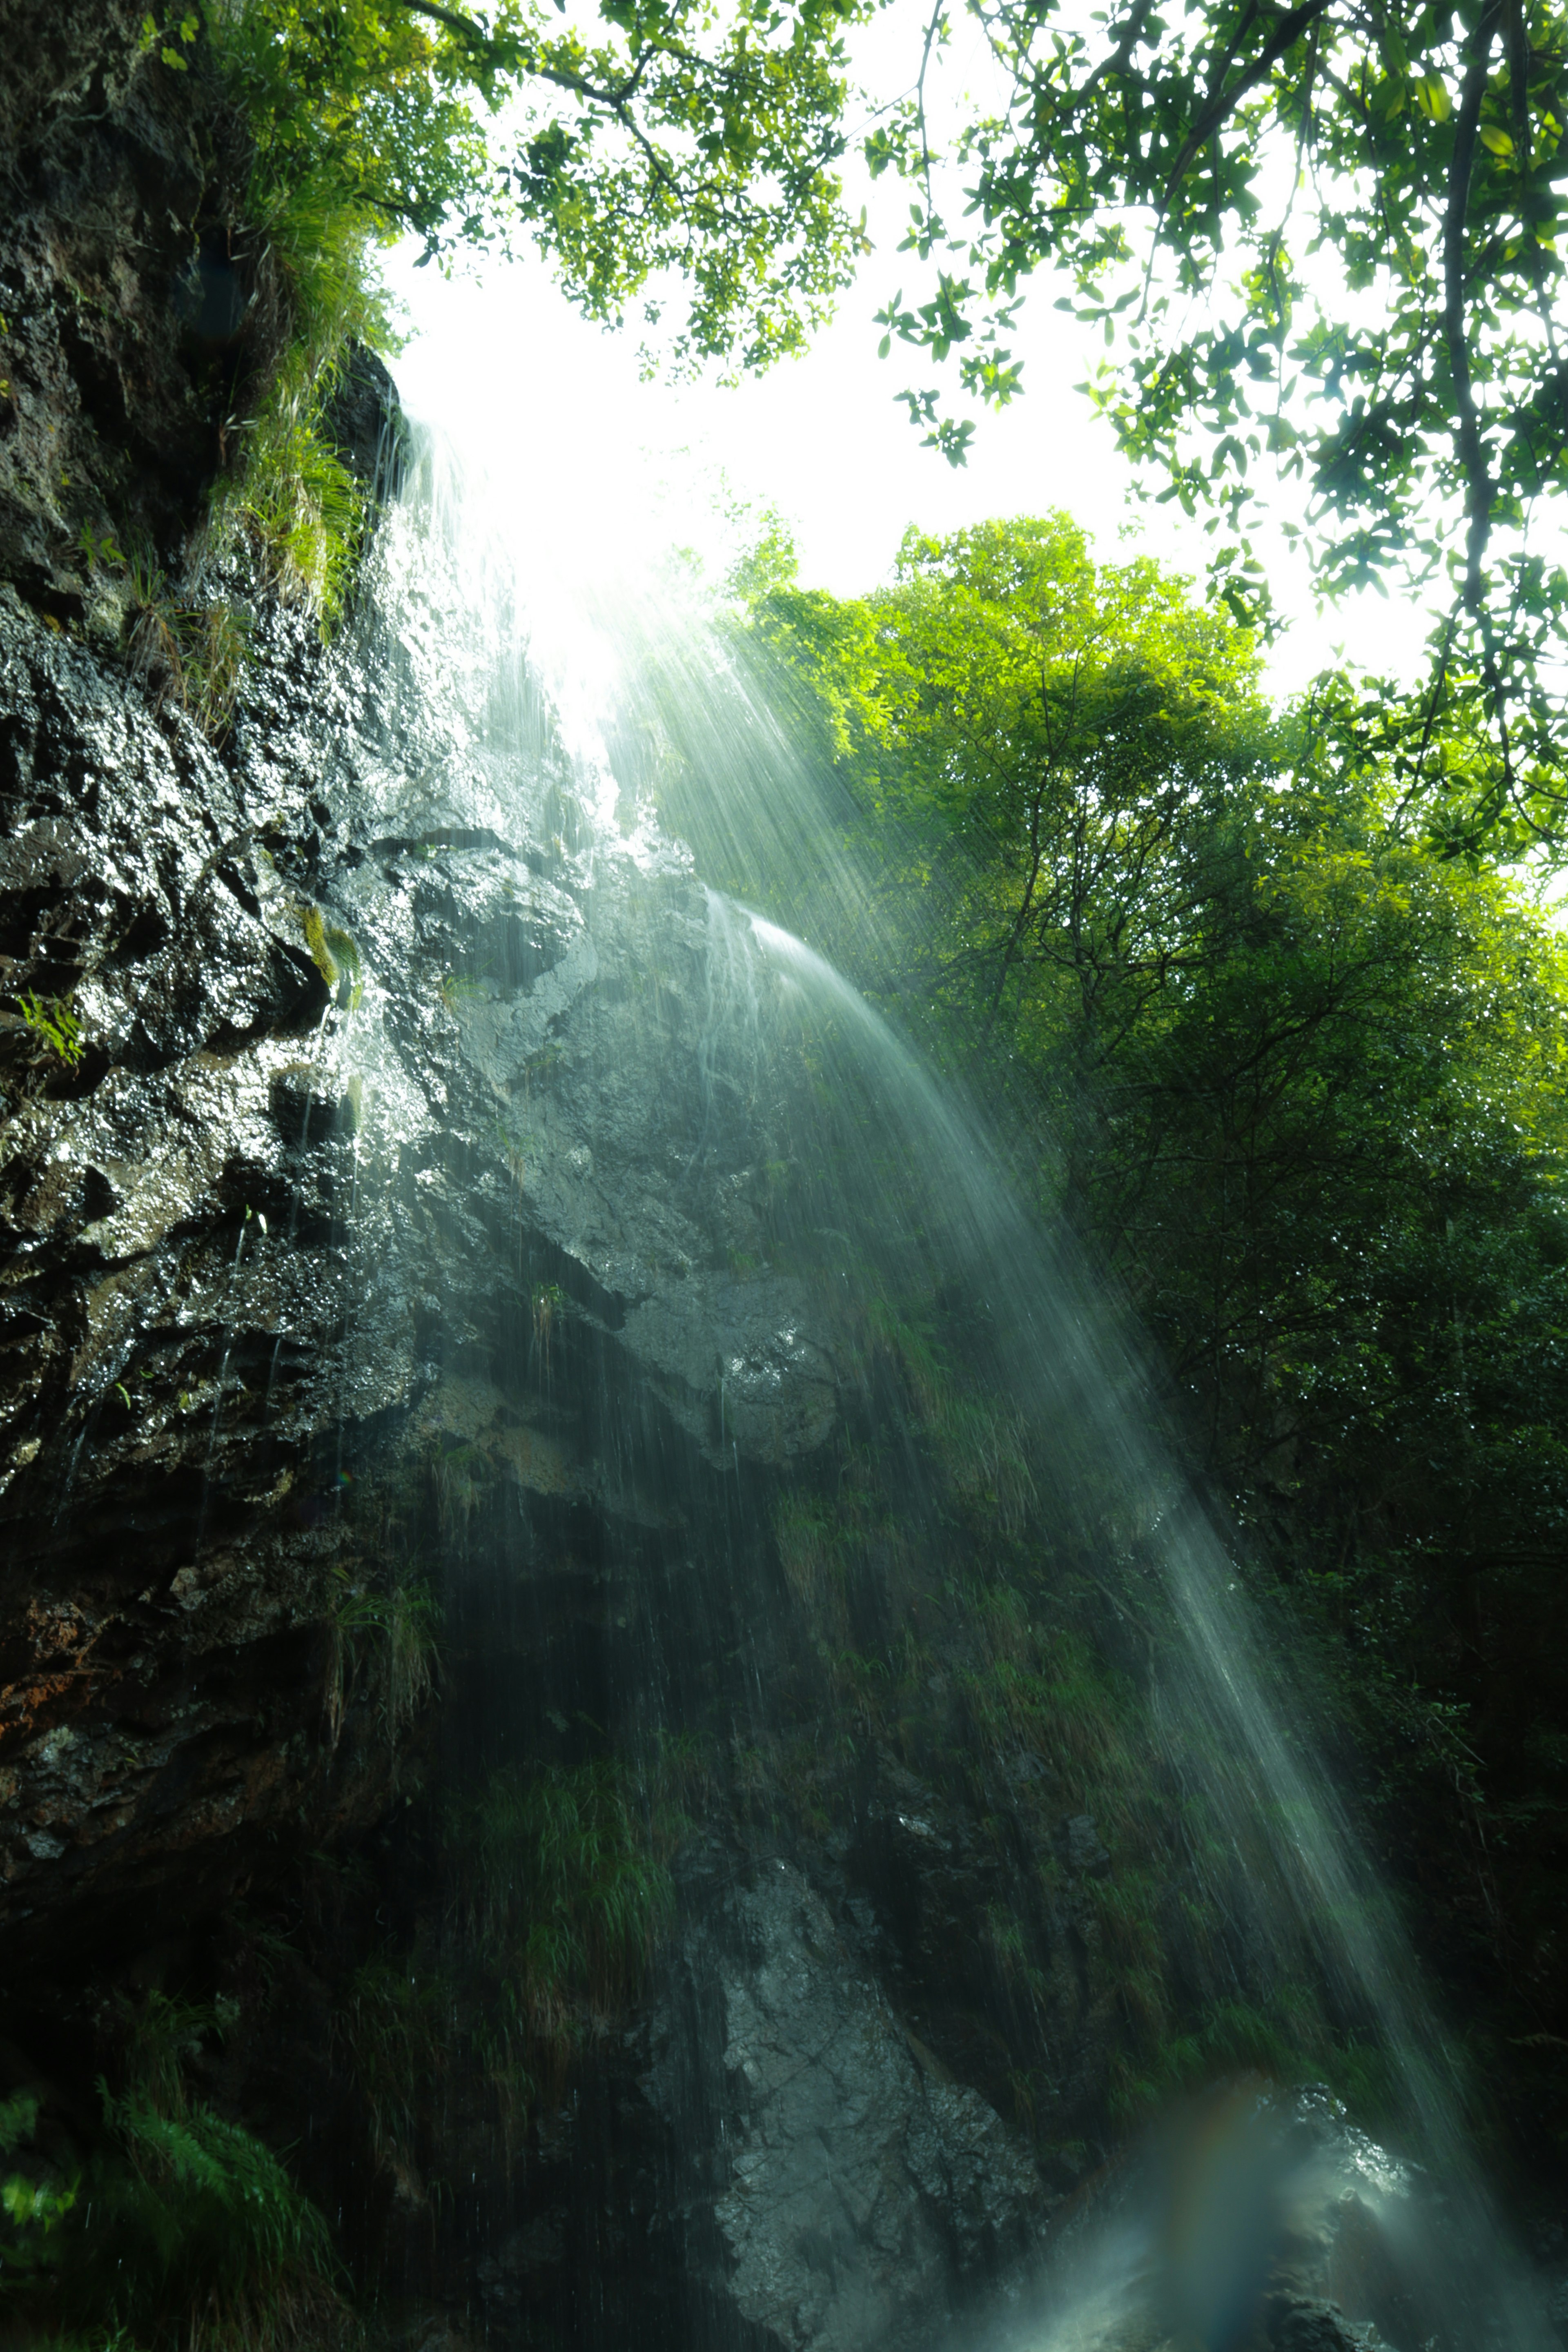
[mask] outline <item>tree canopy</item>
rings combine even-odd
[[[1379,0],[1199,0],[1178,11],[1132,0],[1084,21],[1047,0],[971,0],[994,64],[999,100],[962,126],[953,157],[967,208],[956,225],[942,219],[933,193],[922,90],[872,135],[872,165],[902,172],[915,192],[909,247],[937,271],[930,300],[886,307],[888,334],[955,365],[964,390],[999,404],[1020,388],[1006,335],[1021,289],[1037,268],[1058,273],[1060,307],[1103,326],[1112,352],[1091,388],[1128,456],[1163,478],[1162,495],[1244,534],[1266,483],[1291,485],[1285,528],[1306,539],[1325,591],[1385,583],[1432,597],[1441,612],[1429,682],[1398,749],[1420,787],[1445,773],[1454,735],[1471,738],[1472,762],[1454,800],[1455,838],[1505,825],[1520,843],[1558,830],[1563,812],[1560,688],[1550,674],[1568,602],[1568,574],[1523,534],[1563,489],[1568,459],[1568,383],[1560,338],[1568,14],[1524,0],[1396,9]],[[936,445],[959,460],[973,426],[944,413],[938,388],[903,395]],[[1487,718],[1484,776],[1475,766],[1474,708]],[[1245,535],[1232,573],[1237,603],[1248,590]],[[946,37],[940,0],[927,39]]]
[[[506,0],[481,16],[430,0],[232,0],[215,26],[223,59],[248,115],[267,182],[294,191],[311,184],[353,207],[382,235],[417,234],[429,260],[462,244],[507,249],[530,237],[546,252],[569,296],[593,319],[619,326],[638,299],[648,325],[679,296],[686,306],[668,343],[677,361],[728,362],[752,370],[800,347],[851,274],[860,241],[834,168],[844,149],[845,34],[862,0],[730,0],[721,15],[700,0],[604,0],[592,39],[522,0]]]
[[[1049,273],[1061,307],[1104,329],[1110,352],[1090,390],[1142,479],[1228,536],[1217,562],[1232,609],[1258,618],[1268,593],[1247,532],[1271,488],[1329,594],[1373,583],[1425,597],[1437,614],[1429,677],[1417,698],[1382,696],[1361,718],[1453,849],[1559,839],[1566,795],[1558,646],[1568,609],[1568,572],[1542,537],[1568,477],[1568,360],[1559,343],[1560,226],[1568,184],[1568,10],[1547,0],[1477,0],[1398,11],[1381,0],[1195,0],[1179,11],[1128,0],[1085,17],[1053,0],[938,0],[909,26],[907,91],[866,91],[869,169],[905,176],[912,199],[906,264],[930,282],[885,304],[886,338],[953,367],[963,394],[1002,405],[1023,388],[1009,328],[1032,273]],[[463,9],[438,0],[230,0],[214,21],[274,176],[327,183],[383,229],[420,235],[428,258],[462,244],[539,243],[569,295],[595,320],[658,325],[675,361],[754,369],[803,346],[868,247],[839,181],[852,86],[846,35],[877,0],[603,0],[585,26],[525,0]],[[991,97],[960,122],[940,176],[928,104],[935,59],[964,16],[979,28],[990,60]],[[950,412],[940,381],[901,394],[933,446],[961,463],[975,425]],[[961,216],[943,218],[942,188],[957,185]]]

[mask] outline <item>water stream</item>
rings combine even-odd
[[[1003,1138],[820,955],[754,908],[709,889],[700,1055],[702,1108],[675,1194],[742,1118],[784,1132],[793,1186],[770,1246],[826,1329],[879,1328],[911,1298],[933,1300],[963,1338],[964,1443],[1019,1532],[1058,1524],[1081,1553],[1100,1547],[1107,1595],[1142,1688],[1149,1772],[1190,1829],[1180,1864],[1257,1981],[1306,1985],[1331,2032],[1384,2065],[1398,2145],[1384,2147],[1326,2091],[1276,2086],[1232,2070],[1126,2147],[1072,2202],[1005,2305],[976,2316],[965,2340],[1026,2352],[1251,2345],[1279,2265],[1343,2313],[1353,2336],[1311,2335],[1306,2302],[1272,2342],[1296,2352],[1352,2341],[1409,2352],[1547,2352],[1557,2339],[1498,2221],[1465,2134],[1463,2085],[1381,1881],[1314,1751],[1309,1701],[1259,1635],[1230,1535],[1213,1524],[1172,1465],[1136,1342],[1062,1234],[1044,1232],[1019,1202]],[[652,872],[671,856],[638,768],[673,723],[700,766],[727,875],[750,866],[760,897],[788,861],[873,929],[876,889],[832,837],[831,812],[668,582],[614,583],[579,547],[572,577],[433,439],[382,551],[380,599],[409,696],[429,698],[453,751],[440,787],[447,817],[508,837],[561,835],[561,754],[576,829],[555,845],[584,884],[620,864]],[[354,1149],[360,1187],[373,1183],[399,1114],[376,1049],[373,988],[353,1039],[364,1105]],[[669,1636],[634,1698],[640,1736],[678,1702],[685,1668]],[[736,1512],[753,1507],[730,1420],[741,1356],[721,1375],[720,1451],[732,1454]],[[549,1385],[555,1307],[543,1292],[518,1348]],[[762,1725],[771,1704],[756,1628],[749,1706]],[[701,1608],[721,1616],[723,1560]]]

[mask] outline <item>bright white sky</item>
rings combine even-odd
[[[874,250],[835,320],[805,357],[735,388],[638,381],[635,335],[610,336],[584,324],[556,291],[542,263],[468,268],[450,280],[414,268],[415,247],[393,255],[388,273],[413,334],[394,372],[411,414],[444,426],[476,459],[548,563],[590,572],[629,558],[635,565],[672,545],[692,546],[721,566],[728,540],[720,514],[725,497],[778,508],[795,530],[804,582],[848,595],[885,578],[907,525],[939,533],[992,516],[1066,509],[1089,530],[1104,559],[1148,551],[1196,575],[1214,545],[1173,508],[1137,505],[1110,435],[1076,389],[1104,352],[1097,337],[1052,308],[1056,287],[1038,278],[1013,339],[1026,363],[1023,394],[1005,413],[983,418],[966,468],[955,470],[921,443],[894,396],[907,383],[936,380],[920,355],[898,350],[879,362],[874,313],[900,288],[913,295],[918,274],[897,251],[908,195],[886,182],[852,188],[853,205],[868,202]],[[1260,541],[1277,603],[1292,623],[1270,666],[1275,689],[1288,693],[1337,656],[1337,647],[1373,670],[1404,672],[1415,667],[1427,622],[1409,606],[1370,596],[1319,617],[1301,566],[1279,541]],[[914,18],[892,8],[877,22],[879,41],[920,43]],[[897,78],[878,59],[866,78],[890,91]],[[956,90],[969,68],[961,58],[947,69]]]

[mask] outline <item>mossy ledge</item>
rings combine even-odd
[[[161,705],[180,708],[215,737],[227,730],[261,599],[298,601],[327,635],[342,617],[374,511],[401,466],[402,430],[391,382],[377,353],[395,341],[378,289],[373,235],[354,207],[269,166],[256,139],[234,43],[244,11],[190,15],[152,38],[153,20],[111,0],[88,0],[59,35],[23,10],[7,58],[13,200],[0,243],[0,570],[46,624],[126,664]]]

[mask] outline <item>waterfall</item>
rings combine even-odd
[[[1384,2146],[1338,2096],[1219,2066],[1222,2086],[1127,2130],[1124,2147],[1028,2243],[993,2306],[976,2291],[964,2337],[1027,2348],[1249,2344],[1280,2247],[1311,2243],[1353,2336],[1283,2332],[1271,2343],[1544,2352],[1555,2338],[1499,2221],[1461,2120],[1464,2089],[1379,1875],[1314,1749],[1310,1704],[1258,1628],[1236,1549],[1174,1469],[1136,1339],[1070,1244],[1022,1206],[1007,1138],[817,953],[757,908],[785,866],[874,936],[875,890],[836,839],[832,809],[671,580],[615,582],[582,551],[567,580],[529,525],[428,436],[360,621],[391,756],[362,735],[354,775],[416,905],[419,848],[477,844],[502,877],[474,917],[470,967],[443,979],[445,1012],[490,1110],[487,1215],[517,1227],[507,1377],[532,1402],[512,1445],[521,1514],[499,1536],[464,1503],[462,1395],[478,1393],[470,1348],[434,1307],[420,1342],[441,1360],[448,1544],[459,1627],[531,1610],[541,1686],[489,1693],[447,1757],[452,1771],[529,1755],[531,1727],[558,1717],[563,1757],[589,1717],[647,1765],[729,1707],[725,1784],[738,1811],[788,1727],[784,1681],[815,1672],[845,1741],[893,1751],[897,1709],[879,1692],[954,1678],[946,1650],[910,1667],[933,1559],[984,1517],[1018,1577],[974,1571],[973,1605],[991,1612],[965,1717],[994,1699],[991,1780],[1023,1788],[1068,1766],[1031,1747],[1023,1690],[1069,1642],[1070,1610],[1036,1627],[1027,1591],[1087,1593],[1145,1748],[1121,1762],[1131,1853],[1163,1821],[1173,1845],[1107,1981],[1134,1980],[1136,1939],[1190,1937],[1187,2007],[1300,1999],[1320,2040],[1384,2071],[1391,2119]],[[354,1086],[356,1195],[393,1194],[414,1118],[374,970],[336,1046],[339,1092]],[[647,2072],[675,2132],[752,2161],[691,2044],[723,1959],[684,1963]],[[732,2179],[710,2194],[668,2181],[658,2190],[708,2266],[764,2267]],[[1117,1899],[1119,1833],[1086,1807],[1059,1825],[1058,1880],[1089,1913]],[[702,775],[695,867],[656,814],[647,775],[672,728]],[[594,1436],[597,1497],[612,1496],[619,1551],[597,1564],[564,1561],[587,1475],[571,1465],[564,1402]],[[592,1662],[581,1607],[564,1636],[520,1566],[529,1544],[556,1548],[547,1576],[602,1580],[604,1639]],[[1049,2046],[1047,1959],[1012,1959],[1002,1918],[987,1927],[1018,2012]],[[798,2340],[879,2344],[892,2305],[839,2301]],[[706,1902],[721,1864],[699,1833],[675,1865],[675,1902]],[[819,1467],[840,1423],[874,1466],[852,1490]],[[736,1896],[758,1951],[776,1929],[765,1875]],[[555,1064],[567,1022],[596,996],[616,1013]],[[759,1834],[748,1865],[797,1877],[800,1856]],[[832,2161],[791,2178],[791,2196],[834,2203]],[[947,1610],[968,1607],[965,1558],[945,1559]],[[869,1851],[889,1814],[878,1793],[852,1828]],[[1111,1731],[1085,1717],[1103,1785]],[[689,1239],[698,1224],[724,1237],[704,1263]],[[741,2336],[703,2306],[716,2345]]]

